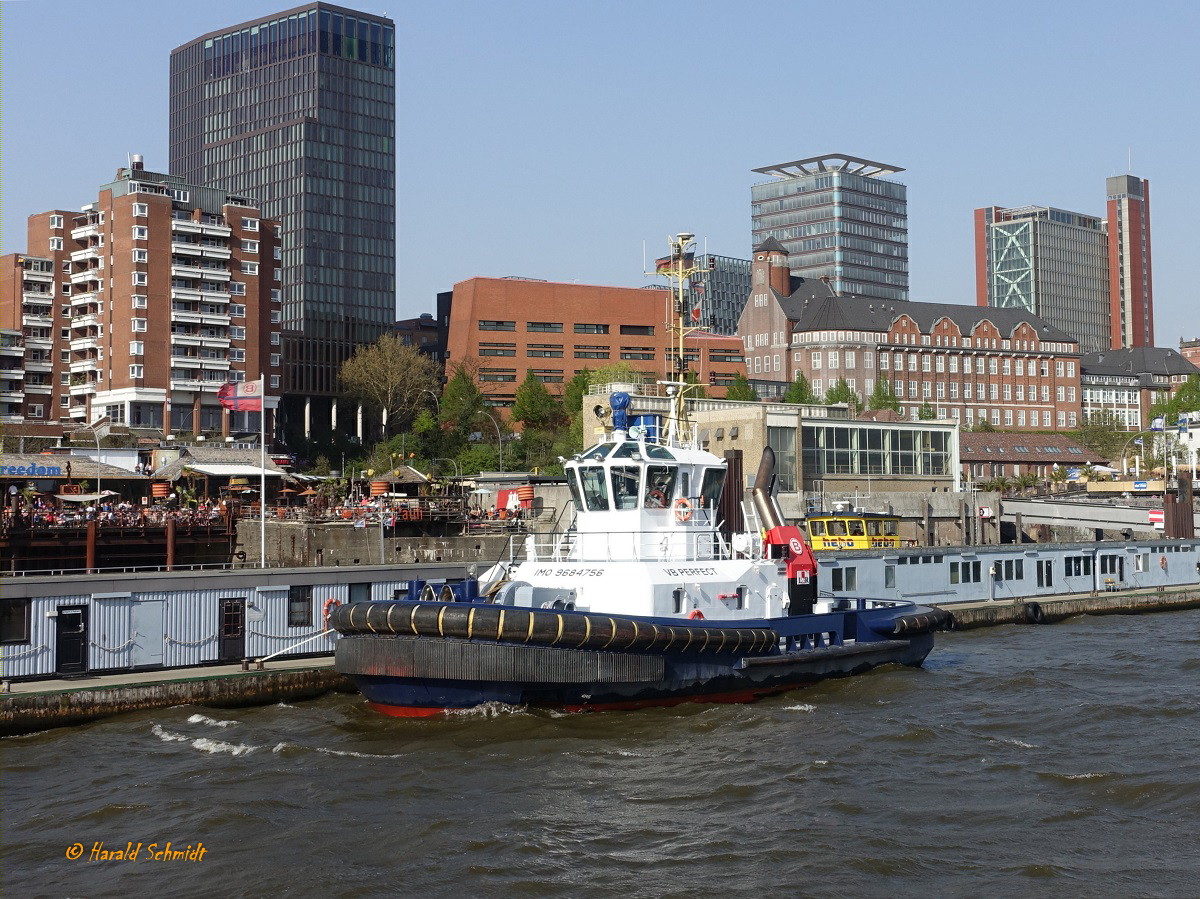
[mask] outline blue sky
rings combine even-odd
[[[1131,171],[1151,181],[1156,333],[1160,347],[1200,336],[1193,265],[1200,195],[1197,176],[1200,3],[910,3],[690,2],[456,2],[450,5],[389,1],[358,4],[397,20],[398,312],[402,317],[433,310],[434,294],[467,277],[508,275],[640,287],[644,244],[651,256],[663,252],[668,233],[692,230],[716,253],[749,256],[752,168],[824,153],[845,153],[898,165],[908,186],[912,300],[974,303],[973,209],[979,206],[1041,204],[1103,215],[1106,176]],[[167,169],[168,61],[171,49],[208,31],[288,8],[289,1],[2,0],[2,251],[25,251],[25,217],[55,207],[78,209],[135,152],[154,170]]]

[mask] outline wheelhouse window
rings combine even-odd
[[[614,507],[618,509],[636,509],[638,504],[639,484],[641,471],[640,466],[614,466],[610,470]]]
[[[645,508],[666,508],[670,503],[673,493],[677,469],[673,466],[649,465],[647,469],[644,504]]]
[[[604,468],[600,466],[585,466],[578,469],[581,488],[586,509],[590,511],[607,511],[609,507],[607,482],[605,476]]]
[[[720,501],[725,475],[725,470],[721,468],[707,468],[703,474],[701,492],[704,506],[713,511]]]

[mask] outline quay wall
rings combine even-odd
[[[1200,589],[1189,587],[1180,589],[1133,592],[1108,592],[1057,598],[1020,599],[967,603],[943,603],[931,604],[950,613],[952,617],[952,629],[963,630],[1007,624],[1050,624],[1078,615],[1136,614],[1200,608]]]
[[[51,691],[7,694],[0,703],[0,737],[30,733],[55,727],[84,723],[121,713],[190,704],[217,707],[267,705],[285,701],[316,698],[331,691],[356,692],[351,682],[327,664],[312,668],[213,675],[200,674],[181,680],[120,683],[97,687],[64,688],[57,682]]]

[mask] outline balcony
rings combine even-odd
[[[25,362],[25,370],[28,372],[51,372],[53,368],[53,362],[48,358],[42,359],[27,359]]]
[[[49,350],[53,348],[53,339],[48,336],[44,337],[36,336],[25,336],[26,346],[31,349],[36,349]]]
[[[27,383],[24,388],[26,394],[53,394],[53,384],[29,384]]]
[[[19,389],[11,389],[8,387],[0,387],[0,402],[21,403],[24,401],[24,392]]]
[[[214,268],[173,263],[171,267],[171,277],[179,277],[192,278],[213,281],[229,281],[231,276],[227,268]]]
[[[24,417],[20,414],[0,413],[0,423],[7,424],[24,424]]]
[[[79,264],[94,260],[99,260],[102,256],[102,248],[93,246],[78,250],[71,253],[69,257],[72,263]]]
[[[170,389],[174,390],[195,391],[201,391],[205,383],[197,378],[172,378],[170,381]]]
[[[72,309],[83,306],[100,303],[100,294],[94,291],[74,293],[71,298],[71,305]]]
[[[25,269],[22,274],[23,280],[39,283],[44,283],[48,284],[53,282],[54,276],[52,272],[45,272]]]
[[[71,273],[70,278],[72,285],[90,282],[103,282],[104,277],[102,268],[90,268],[80,271]]]
[[[177,253],[201,257],[203,248],[201,244],[188,242],[172,241],[171,246],[172,253]]]
[[[0,371],[0,381],[7,380],[24,380],[26,373],[24,368],[7,368]]]
[[[22,294],[22,300],[24,304],[49,305],[53,305],[55,297],[49,291],[31,290],[24,290]]]
[[[171,300],[186,302],[228,302],[228,293],[224,290],[216,291],[187,288],[171,287]]]
[[[179,233],[194,234],[227,238],[232,234],[232,230],[229,226],[198,222],[188,219],[176,219],[172,218],[172,232]]]
[[[227,260],[231,258],[231,250],[228,246],[202,245],[203,257],[207,258]]]
[[[200,345],[207,348],[219,348],[228,349],[230,346],[230,338],[226,337],[222,338],[214,337],[206,337],[201,340]]]
[[[100,323],[98,313],[93,312],[91,313],[86,313],[74,316],[71,320],[70,328],[73,330],[90,327],[99,327]]]
[[[98,348],[98,337],[94,335],[83,336],[72,338],[69,343],[69,349],[74,352],[86,352]]]
[[[8,344],[0,345],[0,357],[11,357],[22,358],[25,354],[25,349],[19,344]]]
[[[78,384],[72,384],[69,388],[69,392],[71,396],[82,396],[94,394],[96,391],[96,383],[88,381]]]
[[[70,235],[72,239],[77,241],[99,236],[101,232],[99,222],[91,222],[72,229]]]
[[[198,347],[202,345],[202,338],[197,334],[186,334],[173,332],[170,339],[172,343],[185,346],[194,346]]]
[[[94,359],[84,359],[82,360],[74,360],[70,362],[70,371],[73,375],[86,372],[98,371],[98,360]]]
[[[175,310],[173,309],[171,313],[171,321],[198,325],[202,323],[203,316],[199,312],[188,310]]]
[[[36,327],[52,327],[54,323],[52,315],[39,315],[26,313],[22,315],[22,322],[23,326]]]
[[[228,371],[230,368],[230,363],[228,359],[200,359],[202,369],[209,370],[217,370]]]

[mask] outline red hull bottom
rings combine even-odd
[[[762,698],[796,689],[803,685],[785,687],[674,697],[663,697],[650,699],[613,702],[580,704],[567,704],[547,707],[571,713],[632,710],[657,707],[670,707],[688,703],[739,704],[753,702]],[[389,716],[403,718],[426,718],[465,710],[465,708],[401,706],[368,701],[368,706],[376,711]]]

